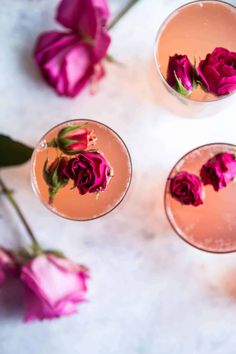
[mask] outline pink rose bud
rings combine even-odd
[[[98,193],[105,190],[113,174],[112,170],[109,164],[101,153],[97,152],[93,152],[85,151],[74,158],[70,159],[65,170],[67,177],[73,180],[76,187],[77,187],[80,194],[83,195],[87,193]]]
[[[60,189],[64,187],[68,182],[68,178],[65,173],[65,169],[68,162],[68,159],[64,157],[57,157],[48,167],[48,160],[46,160],[44,165],[43,172],[43,176],[45,181],[49,187],[49,196],[50,196],[49,201],[50,205],[52,203],[55,196]]]
[[[207,163],[202,166],[200,173],[201,178],[204,185],[208,185],[208,184],[212,185],[215,191],[218,191],[224,187],[225,187],[235,178],[236,174],[236,164],[235,155],[231,153],[221,153],[217,154],[212,158],[207,161]]]
[[[229,94],[236,90],[236,52],[231,52],[224,48],[219,47],[214,49],[212,53],[207,54],[206,58],[200,61],[197,71],[199,76],[199,78],[202,83],[207,91],[214,94],[218,96]]]
[[[168,67],[167,72],[167,83],[178,92],[186,96],[190,94],[191,94],[192,91],[195,84],[194,79],[194,69],[187,56],[188,55],[181,55],[175,54],[174,56],[170,56],[169,59]]]
[[[40,70],[42,75],[49,85],[53,87],[59,95],[74,97],[84,88],[86,84],[92,81],[101,79],[106,72],[102,68],[102,60],[106,57],[109,45],[111,40],[106,28],[107,21],[109,16],[108,6],[105,0],[88,0],[84,1],[78,0],[63,0],[59,5],[56,17],[60,23],[72,31],[66,32],[52,31],[41,34],[37,41],[34,52],[35,60]],[[96,74],[98,66],[100,69],[100,75]]]
[[[177,200],[181,203],[185,205],[192,205],[196,207],[202,204],[203,204],[203,191],[202,184],[200,180],[196,175],[183,171],[182,171],[178,173],[172,178],[171,177],[170,186],[170,192],[172,197]]]
[[[87,269],[74,263],[70,260],[65,258],[60,258],[53,255],[41,255],[26,263],[22,268],[21,279],[24,284],[25,288],[24,304],[25,310],[24,320],[27,322],[35,320],[51,319],[54,318],[72,314],[77,312],[77,305],[85,300],[85,294],[87,290],[86,282],[89,277]]]
[[[75,126],[69,126],[62,129],[58,134],[57,138],[48,145],[50,145],[58,147],[66,154],[71,155],[78,154],[78,153],[91,147],[96,143],[97,139],[96,135],[95,135],[93,130],[90,130],[82,127],[82,126],[77,125]]]
[[[15,259],[12,253],[9,251],[1,247],[0,248],[0,286],[3,284],[6,278],[7,277],[11,275],[16,275],[18,270],[18,267]]]

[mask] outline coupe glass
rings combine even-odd
[[[180,159],[173,168],[170,173],[166,184],[164,200],[166,214],[169,221],[175,232],[184,240],[193,246],[202,250],[217,253],[223,253],[236,251],[236,184],[232,181],[225,187],[216,192],[211,185],[204,186],[205,196],[203,204],[199,206],[183,205],[172,197],[170,193],[170,181],[179,171],[186,171],[198,175],[202,166],[211,158],[218,153],[227,152],[232,153],[236,155],[236,146],[231,144],[219,143],[212,144],[201,146],[189,152]]]
[[[207,54],[212,52],[217,47],[224,47],[231,51],[236,51],[236,7],[225,2],[210,0],[202,0],[188,3],[178,8],[170,14],[161,26],[156,37],[154,49],[154,58],[158,74],[159,90],[164,84],[167,93],[159,92],[160,101],[171,110],[180,115],[199,116],[207,116],[216,113],[220,108],[224,107],[223,101],[227,98],[227,103],[234,101],[232,95],[218,96],[205,92],[199,85],[197,89],[188,97],[182,95],[172,88],[166,81],[167,70],[169,57],[178,54],[186,54],[192,63],[196,62],[198,64],[200,60],[205,58]]]
[[[96,121],[87,119],[80,119],[64,122],[54,127],[43,136],[35,148],[32,158],[31,169],[31,176],[33,188],[35,192],[44,205],[57,215],[74,220],[91,220],[103,216],[111,211],[120,204],[127,192],[131,182],[132,170],[131,158],[128,150],[125,144],[118,134],[106,125]],[[43,173],[44,164],[47,158],[49,164],[55,160],[55,158],[61,155],[61,151],[57,148],[49,147],[48,143],[53,140],[61,129],[76,125],[85,125],[86,128],[93,131],[97,137],[96,145],[92,148],[98,149],[106,158],[113,170],[114,175],[111,179],[106,189],[98,195],[95,193],[88,193],[81,195],[77,188],[73,188],[73,183],[71,182],[65,187],[60,189],[56,195],[53,203],[49,203],[48,190],[48,186],[44,180]]]

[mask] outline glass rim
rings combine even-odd
[[[156,69],[162,82],[166,85],[173,95],[177,96],[179,99],[188,102],[193,102],[205,104],[213,104],[214,102],[218,102],[230,97],[235,94],[235,91],[229,94],[215,97],[219,97],[209,101],[205,101],[194,99],[188,98],[188,96],[185,96],[181,94],[175,90],[170,86],[165,78],[162,74],[160,68],[157,57],[157,51],[160,38],[161,32],[163,28],[168,22],[177,12],[178,11],[190,5],[198,3],[218,3],[222,4],[227,5],[232,8],[236,11],[236,6],[223,0],[193,0],[195,1],[190,1],[174,9],[162,22],[159,27],[156,35],[155,38],[153,49],[154,60]]]
[[[30,174],[31,184],[33,191],[36,196],[45,207],[54,214],[62,218],[73,221],[77,222],[81,222],[92,221],[100,218],[108,214],[118,207],[122,202],[127,194],[130,188],[131,183],[133,176],[133,166],[130,152],[125,142],[116,131],[107,125],[93,119],[81,118],[73,119],[67,120],[55,125],[46,132],[35,145],[31,158],[30,165]],[[91,218],[83,219],[75,219],[58,213],[49,207],[48,203],[45,202],[41,197],[39,193],[36,185],[34,182],[35,178],[34,177],[34,159],[36,152],[36,148],[39,144],[46,136],[48,134],[58,127],[64,124],[72,122],[72,123],[77,121],[82,121],[94,123],[101,125],[113,132],[118,138],[124,146],[127,153],[130,166],[130,171],[129,180],[126,188],[124,193],[119,201],[110,209],[104,213],[95,217]]]
[[[169,216],[167,209],[166,197],[168,192],[168,188],[169,186],[168,182],[172,173],[178,164],[187,156],[193,152],[205,147],[208,147],[218,145],[225,145],[230,147],[234,147],[236,150],[236,145],[232,143],[218,142],[214,142],[216,143],[210,143],[204,144],[190,150],[179,158],[175,164],[173,166],[168,174],[165,184],[163,200],[165,214],[170,225],[175,234],[186,243],[196,249],[212,254],[225,254],[232,253],[236,252],[236,247],[235,245],[235,249],[231,250],[221,251],[216,251],[205,249],[192,243],[182,236],[180,232],[177,231],[172,222]]]

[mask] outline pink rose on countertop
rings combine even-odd
[[[96,135],[95,135],[93,130],[91,130],[79,125],[75,125],[73,126],[69,126],[64,128],[59,132],[57,137],[55,140],[55,145],[59,147],[65,154],[74,155],[72,154],[77,154],[82,151],[80,150],[85,150],[91,147],[96,143],[97,139]]]
[[[200,180],[196,175],[189,173],[185,171],[182,171],[178,173],[172,178],[171,177],[170,186],[170,192],[172,197],[177,200],[181,203],[185,205],[192,205],[196,207],[202,204],[203,204],[203,191],[202,184]]]
[[[21,278],[25,288],[25,295],[24,299],[25,307],[25,314],[24,318],[26,322],[38,319],[39,320],[50,319],[72,314],[77,312],[77,305],[85,300],[85,294],[87,290],[86,284],[88,277],[88,271],[83,267],[76,264],[70,260],[65,258],[60,258],[53,255],[41,255],[28,262],[22,267]]]
[[[85,151],[74,158],[70,159],[65,170],[67,176],[74,181],[74,185],[77,187],[80,194],[83,195],[87,193],[98,193],[105,190],[112,175],[112,170],[109,164],[103,155],[99,152],[95,152]]]
[[[211,184],[216,192],[225,187],[235,178],[236,174],[236,162],[234,154],[225,152],[226,153],[221,153],[217,154],[206,162],[202,167],[200,173],[201,178],[204,185]]]
[[[188,95],[192,92],[194,83],[194,70],[193,66],[186,55],[182,55],[176,54],[174,56],[170,56],[169,59],[168,67],[167,72],[167,83],[178,92],[184,95]]]
[[[200,61],[199,65],[197,69],[198,74],[201,81],[204,85],[207,91],[214,94],[218,96],[229,94],[236,90],[236,52],[231,52],[224,48],[219,47],[214,49],[212,53],[207,54],[206,58]]]
[[[61,24],[70,29],[68,32],[52,31],[46,32],[40,35],[37,41],[34,52],[35,61],[38,65],[42,75],[49,85],[53,87],[59,95],[74,97],[81,91],[88,82],[95,82],[104,76],[105,72],[103,68],[102,61],[106,56],[109,45],[111,40],[106,28],[107,21],[109,17],[109,13],[107,4],[105,0],[62,0],[58,8],[56,18]]]
[[[0,286],[4,283],[5,279],[10,275],[16,275],[18,271],[18,268],[15,260],[13,255],[7,250],[2,247],[0,247]]]

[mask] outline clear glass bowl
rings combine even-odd
[[[167,83],[166,78],[169,57],[177,53],[187,55],[193,64],[195,59],[198,65],[199,60],[205,58],[207,53],[211,52],[217,47],[224,47],[232,51],[236,51],[236,7],[230,4],[221,1],[209,0],[196,1],[185,4],[171,13],[162,24],[156,36],[154,48],[154,58],[155,64],[158,74],[158,85],[156,88],[159,92],[159,100],[166,108],[179,115],[193,117],[203,117],[215,114],[225,106],[225,101],[227,98],[227,105],[235,99],[232,94],[218,97],[205,92],[199,87],[188,97],[182,95],[175,90]],[[162,90],[164,85],[166,90]]]
[[[232,153],[236,155],[236,146],[231,144],[221,143],[215,143],[201,146],[189,152],[178,161],[172,169],[167,180],[164,197],[164,204],[167,217],[174,231],[185,241],[196,248],[206,251],[216,253],[236,252],[236,183],[231,182],[225,187],[216,192],[211,185],[204,186],[204,190],[205,196],[203,204],[196,207],[191,205],[184,205],[170,195],[170,184],[171,178],[181,171],[186,171],[199,176],[200,170],[203,164],[217,153],[226,152]]]
[[[36,194],[45,206],[51,211],[60,216],[74,220],[91,220],[102,216],[108,213],[118,206],[125,196],[130,186],[132,174],[132,167],[131,158],[127,147],[118,134],[106,125],[96,121],[87,119],[77,119],[64,122],[54,127],[44,135],[36,146],[32,157],[31,170],[31,177],[33,188]],[[49,203],[49,197],[48,186],[43,177],[43,166],[48,157],[49,165],[59,156],[63,153],[57,148],[49,147],[48,143],[57,136],[58,132],[63,128],[75,125],[81,125],[86,123],[85,127],[90,130],[93,130],[97,138],[96,145],[91,147],[99,150],[106,158],[113,170],[114,175],[110,180],[106,189],[98,194],[92,193],[80,194],[77,188],[73,188],[73,183],[71,180],[66,187],[59,190],[54,199],[53,203]]]

